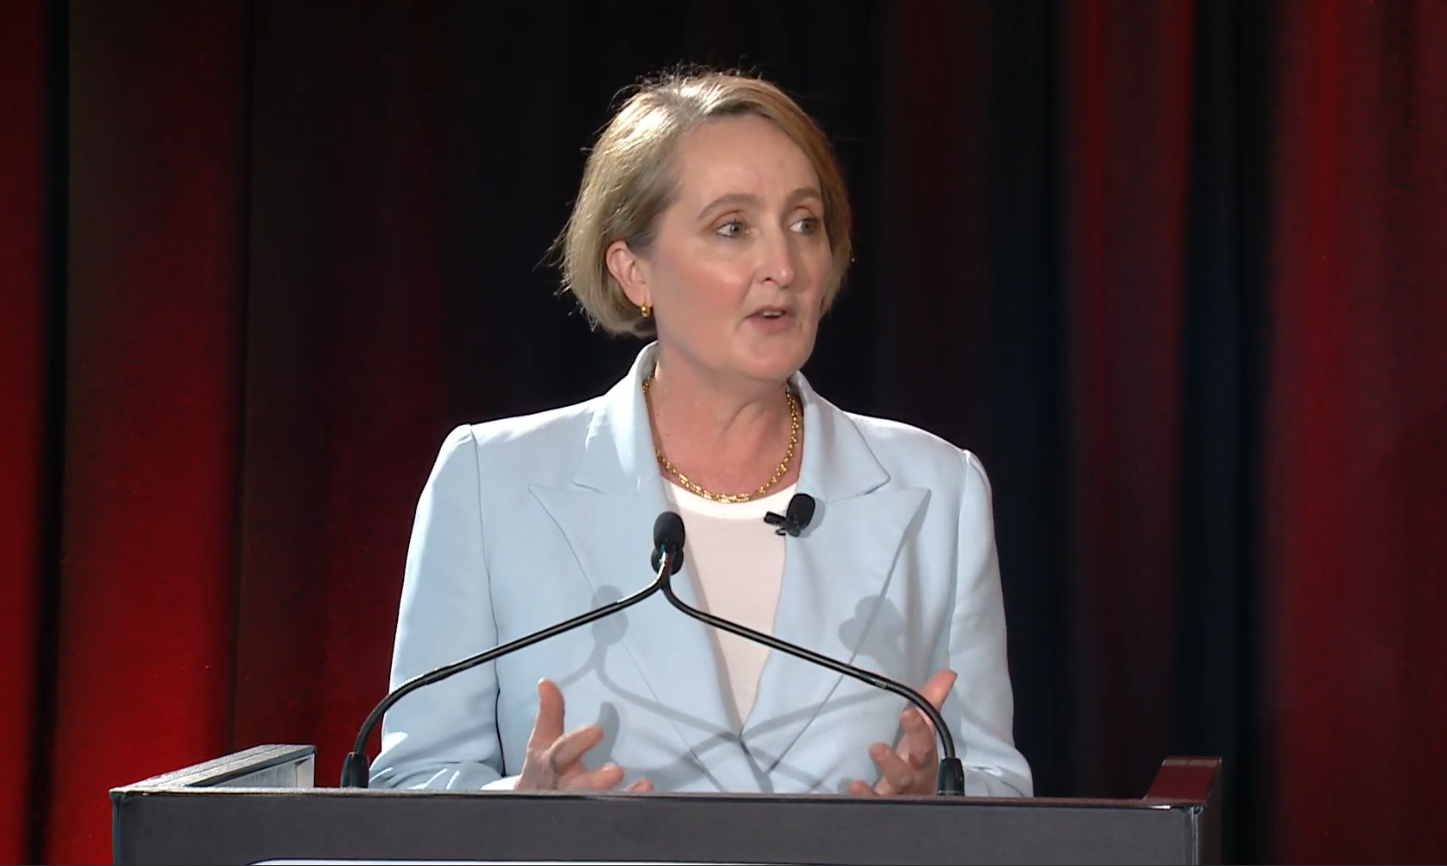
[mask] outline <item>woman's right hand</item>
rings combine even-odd
[[[564,734],[564,700],[561,692],[554,682],[544,679],[539,682],[539,711],[526,750],[524,765],[515,787],[517,791],[611,790],[624,780],[624,771],[618,765],[611,763],[591,772],[583,766],[582,756],[602,740],[605,732],[597,725],[589,725],[569,733]],[[644,778],[626,787],[626,792],[646,792],[652,790],[652,783]]]

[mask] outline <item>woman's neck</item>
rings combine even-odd
[[[717,377],[702,375],[684,361],[660,357],[647,390],[655,446],[675,469],[703,489],[714,494],[752,493],[774,478],[787,453],[794,422],[785,384],[750,381],[721,382]],[[769,489],[778,490],[795,481],[802,458],[802,429],[787,470]],[[667,481],[679,482],[664,470]]]

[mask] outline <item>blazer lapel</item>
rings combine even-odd
[[[929,492],[922,489],[880,490],[890,478],[848,416],[812,392],[802,375],[795,380],[805,404],[805,449],[798,490],[816,498],[816,515],[802,536],[788,538],[784,579],[773,632],[777,637],[846,663],[854,663],[858,649],[871,629],[906,533],[921,514]],[[764,668],[756,702],[742,735],[749,754],[767,770],[778,764],[837,688],[843,676],[815,664],[773,651]],[[809,788],[816,780],[796,780]]]
[[[561,528],[600,604],[632,594],[652,581],[650,562],[653,525],[659,513],[670,508],[653,451],[651,429],[641,391],[642,378],[652,369],[652,347],[641,353],[630,374],[601,399],[570,488],[532,487],[533,493]],[[618,615],[624,650],[648,687],[649,710],[667,718],[698,768],[725,792],[749,785],[746,778],[728,778],[744,771],[735,761],[719,761],[716,752],[738,747],[721,689],[721,673],[707,627],[677,611],[659,594]],[[673,580],[674,591],[687,603],[696,606],[699,602],[687,561]]]

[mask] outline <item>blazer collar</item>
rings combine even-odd
[[[599,399],[572,482],[599,492],[630,493],[663,483],[654,451],[649,415],[641,386],[656,364],[657,343],[649,344],[639,353],[628,374]],[[890,478],[849,416],[816,393],[801,372],[790,378],[790,386],[801,399],[804,415],[804,446],[798,490],[828,503],[868,493],[886,484]]]

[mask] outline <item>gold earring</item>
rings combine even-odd
[[[644,304],[639,307],[641,316],[646,319],[650,317],[652,310],[651,306],[647,304]]]

